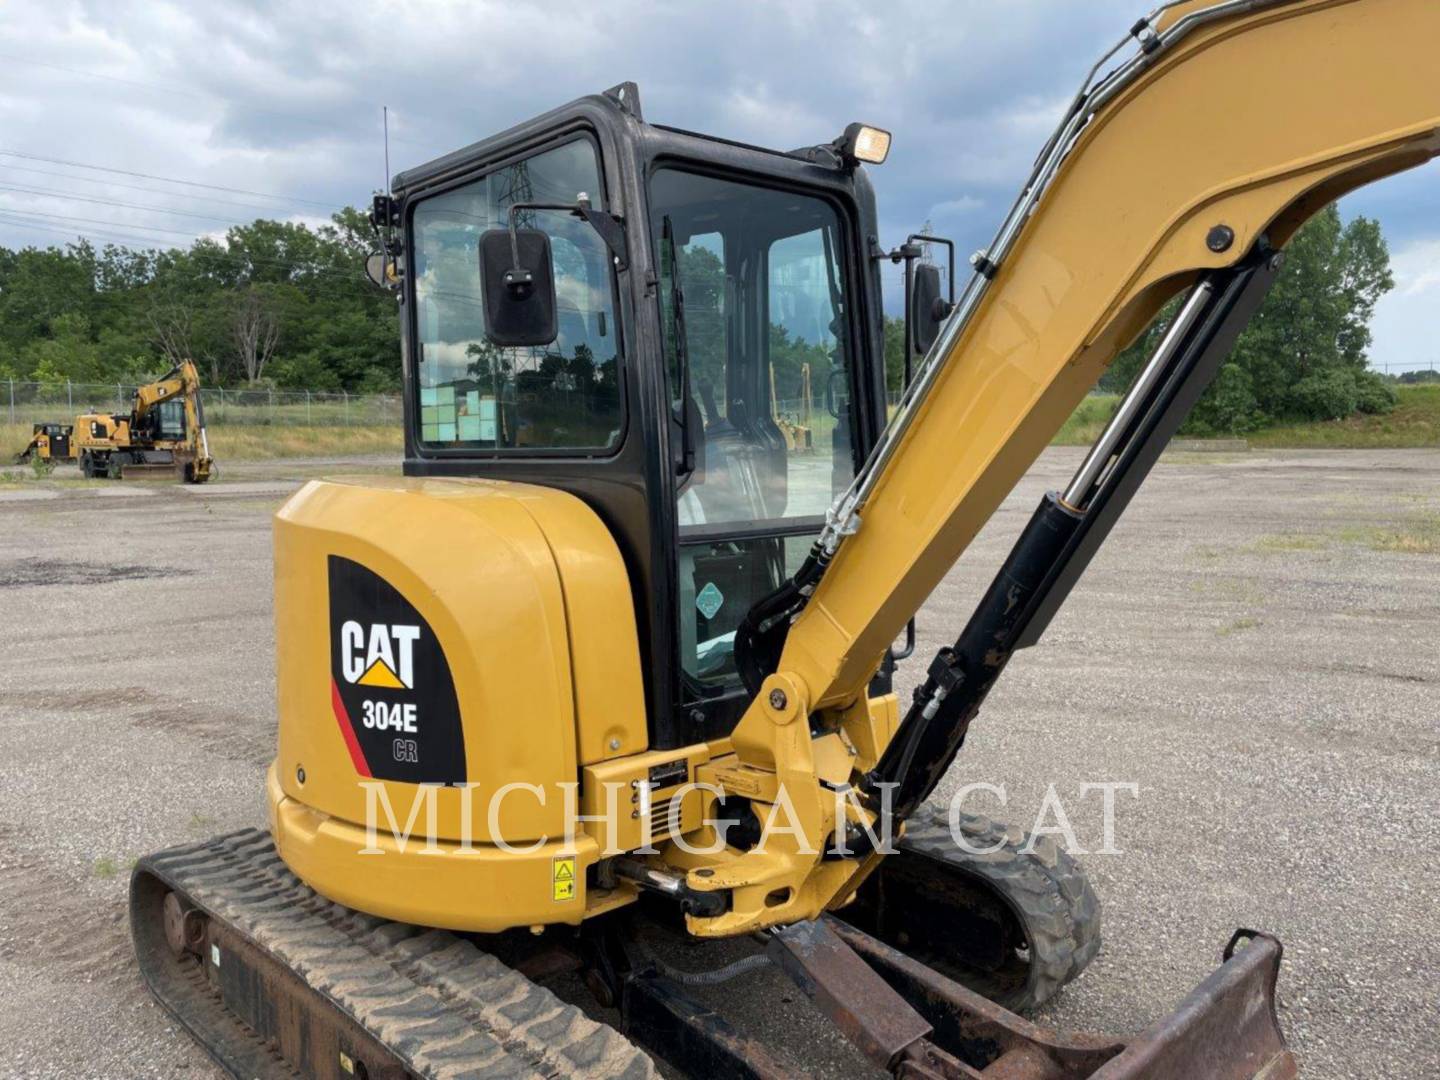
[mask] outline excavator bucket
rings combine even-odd
[[[120,476],[121,480],[174,480],[181,475],[181,468],[173,462],[164,462],[164,464],[154,464],[139,461],[129,462],[122,467]]]
[[[786,928],[775,935],[770,948],[777,961],[870,1059],[902,1076],[993,1077],[1009,1080],[1181,1080],[1185,1078],[1282,1080],[1298,1073],[1279,1027],[1274,996],[1283,946],[1274,936],[1238,929],[1223,952],[1223,964],[1193,990],[1174,1011],[1138,1036],[1114,1038],[1089,1034],[1063,1035],[1024,1019],[858,929],[828,918]]]
[[[120,478],[126,480],[160,479],[167,480],[175,479],[177,475],[177,466],[172,463],[161,464],[139,463],[127,463],[121,469]]]

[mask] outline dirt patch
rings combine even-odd
[[[45,559],[23,559],[0,563],[0,587],[99,585],[111,582],[166,576],[178,576],[188,574],[193,571],[171,566],[148,566],[121,564],[107,564]]]
[[[16,691],[7,696],[10,703],[17,706],[44,709],[48,711],[63,711],[118,708],[141,705],[153,699],[153,693],[137,686],[116,688],[67,691]]]
[[[67,691],[20,691],[9,695],[7,702],[18,707],[56,713],[82,712],[100,710],[120,718],[138,729],[181,735],[194,739],[211,752],[231,761],[267,765],[274,755],[277,728],[272,718],[260,724],[251,716],[210,706],[188,705],[168,700],[140,686]],[[0,845],[5,835],[0,831]]]
[[[1355,675],[1368,676],[1407,683],[1427,684],[1433,680],[1422,674],[1388,671],[1360,665],[1338,664],[1326,666],[1318,670],[1345,675]]]
[[[205,707],[190,708],[168,704],[144,710],[126,719],[139,729],[186,735],[196,740],[208,751],[227,760],[266,766],[275,755],[276,727],[273,722],[258,725],[253,718]]]
[[[29,847],[21,830],[9,827],[0,829],[0,957],[44,973],[44,977],[89,983],[121,984],[134,982],[128,968],[129,948],[123,900],[100,905],[27,853]]]

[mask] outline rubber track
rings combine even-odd
[[[1030,946],[1030,967],[1024,994],[1005,1003],[1016,1011],[1035,1008],[1053,997],[1063,985],[1077,977],[1097,954],[1101,944],[1099,900],[1079,864],[1048,835],[1036,838],[1031,852],[1023,852],[1028,836],[1023,830],[981,815],[960,814],[960,827],[972,847],[983,850],[1000,845],[993,853],[973,854],[959,847],[952,838],[946,811],[926,805],[908,820],[906,831],[898,845],[901,850],[981,876],[1006,898],[1023,923]]]
[[[604,1080],[642,1080],[660,1076],[651,1059],[616,1030],[594,1021],[456,934],[371,917],[322,898],[287,870],[266,832],[246,830],[199,844],[165,850],[142,861],[136,874],[152,874],[284,964],[373,1035],[419,1076],[440,1080],[600,1078]]]

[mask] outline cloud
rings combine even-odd
[[[51,0],[7,6],[0,24],[0,58],[12,76],[0,90],[0,148],[288,197],[283,200],[224,193],[0,156],[0,186],[50,189],[48,195],[0,190],[0,244],[48,243],[100,228],[172,245],[259,216],[313,219],[326,206],[363,205],[384,179],[380,108],[391,108],[391,172],[410,167],[504,129],[574,97],[635,79],[650,120],[781,149],[831,140],[853,119],[875,123],[895,133],[891,160],[872,172],[880,203],[881,243],[889,247],[929,220],[964,253],[986,246],[1088,64],[1126,32],[1136,13],[1132,1],[960,0],[938,7],[929,0],[806,0],[599,7],[593,4],[418,0],[399,7],[381,1],[215,4],[154,0]],[[1429,314],[1440,268],[1434,230],[1440,218],[1440,166],[1432,165],[1347,197],[1342,211],[1378,217],[1396,253],[1398,288],[1378,308],[1374,354],[1378,362],[1404,362],[1436,334]],[[161,213],[140,203],[207,217]]]
[[[1393,374],[1415,369],[1440,367],[1440,337],[1437,333],[1436,309],[1440,307],[1440,234],[1410,239],[1392,253],[1392,267],[1396,283],[1395,288],[1378,302],[1371,328],[1373,340],[1369,353],[1372,366]]]
[[[19,79],[0,93],[0,147],[331,202],[363,204],[381,176],[380,109],[391,106],[392,172],[468,144],[566,100],[629,79],[638,80],[651,119],[783,149],[831,139],[853,118],[884,124],[897,132],[897,157],[877,179],[896,219],[917,227],[928,208],[957,199],[986,197],[964,186],[1015,183],[1014,171],[1034,149],[1035,104],[1063,99],[1084,64],[1070,55],[1076,40],[1100,42],[1124,30],[1128,4],[1002,6],[966,0],[937,17],[933,4],[896,0],[882,14],[861,1],[697,5],[605,11],[586,4],[516,5],[499,0],[465,4],[289,3],[261,1],[243,5],[61,0],[9,9],[0,28],[0,54]],[[136,212],[93,215],[138,228],[148,219]],[[174,205],[196,207],[198,199],[175,194]]]
[[[1392,255],[1392,268],[1395,278],[1395,296],[1402,298],[1409,298],[1440,289],[1440,236],[1413,241]]]
[[[963,195],[957,198],[949,199],[933,204],[926,215],[929,220],[943,219],[966,214],[979,209],[985,205],[984,201],[973,196]]]

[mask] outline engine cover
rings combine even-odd
[[[282,857],[319,892],[373,913],[471,929],[578,919],[594,842],[583,836],[569,872],[582,881],[563,890],[550,881],[582,768],[646,750],[647,725],[632,597],[624,562],[608,530],[588,506],[567,493],[541,487],[476,479],[362,478],[310,482],[286,503],[275,518],[275,588],[279,745],[270,780],[272,828]],[[414,898],[423,881],[430,886],[430,900]]]

